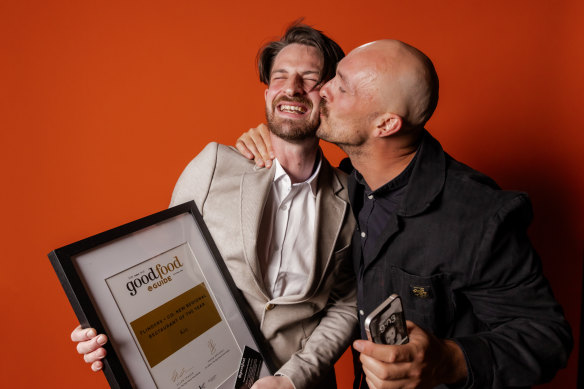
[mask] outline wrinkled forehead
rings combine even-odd
[[[272,65],[271,74],[284,71],[288,72],[293,71],[297,71],[302,73],[308,71],[322,73],[324,62],[322,53],[316,47],[293,43],[286,46],[277,54]]]
[[[379,71],[376,62],[368,58],[368,56],[356,53],[353,55],[348,55],[340,61],[337,67],[337,76],[344,82],[352,84],[356,87],[364,87],[373,84],[378,77]]]

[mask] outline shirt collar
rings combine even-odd
[[[447,164],[453,161],[451,157],[446,154],[438,141],[428,132],[425,129],[421,142],[415,157],[410,164],[412,170],[410,174],[411,178],[408,182],[407,188],[398,211],[399,216],[410,217],[424,212],[433,203],[443,190],[445,184]],[[354,170],[352,174],[352,178],[349,182],[349,195],[353,210],[357,209],[361,191],[365,186],[360,183]]]
[[[317,192],[317,178],[321,168],[322,162],[321,153],[320,149],[317,154],[317,158],[315,163],[316,167],[313,172],[311,176],[304,181],[299,183],[294,184],[291,186],[298,186],[302,185],[307,184],[309,185],[314,196],[316,196]],[[273,182],[276,182],[280,180],[284,177],[287,177],[290,182],[290,178],[279,162],[277,158],[273,160],[276,169]]]
[[[354,179],[365,188],[365,194],[370,195],[372,194],[376,196],[383,195],[387,193],[392,192],[398,189],[402,188],[408,184],[418,153],[417,152],[412,160],[404,170],[396,177],[385,184],[378,188],[374,191],[372,191],[366,182],[363,177],[356,169],[353,171]]]

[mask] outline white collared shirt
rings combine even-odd
[[[275,175],[262,217],[258,243],[258,254],[265,286],[271,298],[301,294],[306,284],[308,276],[313,268],[314,254],[317,182],[317,178],[320,170],[322,160],[319,156],[318,165],[313,174],[304,182],[291,184],[291,180],[276,158],[274,161]]]

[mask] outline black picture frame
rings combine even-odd
[[[75,261],[87,253],[93,253],[111,244],[116,244],[125,239],[132,239],[136,234],[145,233],[151,234],[153,230],[179,219],[183,224],[186,219],[192,219],[194,230],[198,230],[203,243],[195,249],[205,251],[204,255],[210,257],[214,266],[207,265],[204,272],[224,281],[224,285],[215,285],[217,291],[222,292],[221,300],[229,311],[229,316],[237,318],[228,320],[233,333],[244,335],[235,337],[242,352],[246,346],[260,353],[263,359],[260,376],[271,375],[277,370],[269,352],[270,348],[261,332],[253,311],[237,287],[210,234],[194,202],[190,201],[139,219],[51,251],[48,256],[71,305],[82,327],[93,327],[100,333],[108,335],[109,340],[105,347],[107,355],[103,362],[103,371],[111,388],[122,388],[137,387],[127,364],[123,362],[124,358],[118,354],[119,350],[115,343],[115,338],[106,323],[90,287],[88,287],[87,274],[83,275]]]

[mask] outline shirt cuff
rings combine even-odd
[[[279,376],[286,377],[291,383],[294,389],[296,389],[296,387],[294,383],[290,377],[284,374],[277,372],[273,375],[275,376]]]
[[[467,375],[466,382],[454,385],[448,385],[449,388],[458,389],[472,389],[487,388],[492,386],[492,369],[493,363],[489,346],[478,336],[471,336],[451,339],[457,343],[462,350],[465,358],[467,370]]]

